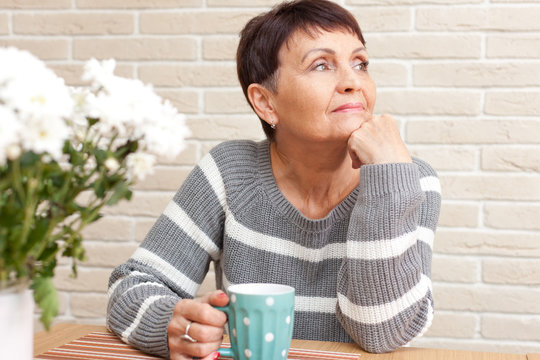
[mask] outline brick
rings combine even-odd
[[[78,317],[105,317],[107,308],[108,298],[107,293],[99,294],[89,294],[73,293],[70,297],[70,305],[71,315]]]
[[[432,269],[432,278],[434,281],[438,281],[458,283],[474,283],[479,280],[480,266],[479,262],[476,259],[470,258],[447,256],[443,256],[436,254],[434,255]]]
[[[463,58],[478,58],[481,54],[481,46],[482,40],[480,36],[472,35],[435,35],[413,34],[385,34],[383,35],[368,35],[366,40],[370,55],[375,58],[421,59],[426,58],[458,59]]]
[[[82,77],[84,69],[84,64],[74,64],[70,63],[68,64],[52,64],[48,67],[56,73],[56,74],[64,79],[67,85],[74,86],[85,86],[89,84],[81,79]],[[126,64],[117,64],[114,73],[118,76],[129,78],[134,78],[134,66]]]
[[[447,90],[443,91],[421,90],[406,90],[392,91],[379,90],[378,97],[374,112],[379,113],[401,114],[406,115],[416,114],[429,115],[475,115],[481,113],[480,104],[481,94],[473,91],[459,91]]]
[[[540,311],[540,288],[521,288],[513,286],[505,286],[479,285],[473,286],[465,284],[456,285],[452,284],[434,284],[434,301],[438,309],[445,310],[475,311],[508,313],[531,314],[538,314]]]
[[[253,112],[244,96],[242,91],[239,89],[237,90],[211,90],[205,91],[204,98],[204,109],[206,113],[213,114],[217,114],[221,113],[223,114],[244,113],[253,114]]]
[[[135,191],[130,202],[125,200],[119,202],[117,205],[110,207],[103,208],[103,214],[116,215],[139,216],[150,216],[157,217],[162,213],[168,203],[173,197],[174,193],[157,192],[149,192]]]
[[[434,244],[434,251],[438,253],[470,255],[492,255],[529,258],[540,257],[540,234],[534,233],[515,232],[506,230],[478,230],[474,229],[468,230],[463,230],[443,229],[439,228],[437,231]]]
[[[207,5],[210,7],[251,7],[268,6],[272,6],[276,4],[276,0],[207,0]]]
[[[521,316],[519,317],[504,315],[487,314],[482,316],[481,323],[481,334],[486,338],[509,340],[536,341],[540,341],[540,316]]]
[[[246,22],[260,12],[242,11],[221,11],[207,10],[203,11],[168,12],[164,13],[142,13],[140,16],[139,28],[141,33],[146,34],[236,34],[242,29]]]
[[[85,240],[105,240],[124,241],[128,241],[132,239],[134,225],[134,221],[130,218],[122,217],[105,216],[97,221],[86,226],[84,229],[82,234]]]
[[[173,106],[175,106],[180,113],[189,114],[199,113],[200,99],[199,92],[195,91],[189,90],[156,89],[156,93],[164,99],[169,100]]]
[[[372,32],[395,31],[408,31],[411,25],[411,9],[408,7],[368,7],[360,9],[354,8],[350,9],[352,14],[353,14],[359,23],[362,31],[368,33]]]
[[[154,168],[154,173],[148,176],[142,181],[135,184],[134,189],[139,190],[164,190],[177,191],[191,170],[191,167],[164,167],[160,166]]]
[[[116,37],[107,39],[73,39],[73,58],[86,60],[94,57],[100,59],[114,58],[118,60],[193,60],[197,58],[197,43],[195,39],[189,38],[120,38]]]
[[[540,157],[537,155],[540,154],[540,146],[534,146],[520,145],[519,147],[507,146],[495,146],[487,147],[482,149],[482,170],[508,171],[540,172]]]
[[[436,171],[445,170],[473,170],[476,166],[476,149],[471,147],[457,146],[452,146],[418,145],[414,145],[408,144],[408,148],[411,155],[419,158],[429,163]]]
[[[525,31],[540,30],[540,25],[537,19],[540,17],[540,8],[532,7],[491,6],[489,7],[448,7],[426,8],[419,8],[416,13],[416,28],[420,30],[455,31],[465,31],[478,30],[491,31],[495,30],[502,31]]]
[[[488,63],[477,63],[456,63],[422,64],[414,65],[413,70],[413,77],[414,85],[419,86],[458,87],[511,87],[534,86],[540,85],[540,70],[539,65],[508,62]]]
[[[236,52],[238,45],[239,40],[237,36],[204,36],[202,42],[202,53],[203,59],[208,60],[234,60],[236,56]]]
[[[479,205],[474,203],[448,202],[444,201],[441,207],[441,211],[438,223],[438,226],[459,227],[477,227],[479,224]],[[444,195],[444,188],[443,193]]]
[[[136,243],[99,242],[89,241],[84,241],[84,247],[86,251],[87,261],[84,263],[85,267],[97,266],[113,268],[123,263],[129,259],[136,249],[137,245]]]
[[[489,58],[497,58],[501,57],[508,58],[532,58],[536,59],[540,57],[540,37],[533,35],[516,35],[509,36],[497,35],[487,35],[486,52],[486,56]]]
[[[407,5],[430,4],[453,4],[451,5],[462,3],[479,3],[483,0],[346,0],[346,4],[359,5]]]
[[[209,117],[190,119],[188,122],[189,127],[192,131],[194,139],[209,140],[242,139],[242,138],[253,139],[261,139],[265,137],[259,119],[255,116],[215,116],[213,117]]]
[[[453,313],[449,312],[435,311],[432,325],[424,336],[431,337],[469,338],[474,337],[478,323],[478,317],[473,314]]]
[[[4,13],[0,14],[0,34],[4,35],[5,34],[9,34],[9,17],[7,13]]]
[[[36,35],[97,35],[130,34],[134,32],[134,15],[129,14],[83,13],[68,12],[70,13],[16,14],[13,15],[13,31],[15,34]]]
[[[487,226],[499,229],[537,230],[540,230],[540,222],[537,220],[540,219],[540,204],[530,203],[513,203],[490,203],[485,205],[484,210],[484,224]],[[540,183],[540,180],[537,176],[535,182]]]
[[[150,230],[156,221],[157,220],[157,216],[153,218],[137,219],[136,222],[136,229],[135,234],[136,232],[135,238],[137,242],[142,242],[147,234]]]
[[[145,82],[150,82],[156,86],[195,87],[238,86],[238,83],[235,65],[208,64],[202,65],[143,65],[139,67],[139,78]]]
[[[500,258],[498,259],[487,259],[482,262],[482,278],[485,283],[500,284],[509,284],[534,286],[540,285],[540,259],[514,259]]]
[[[502,144],[525,143],[540,143],[540,137],[536,134],[540,134],[540,121],[536,120],[447,120],[443,121],[421,120],[409,120],[406,124],[406,143],[462,144]]]
[[[57,267],[55,271],[55,276],[53,282],[58,290],[90,292],[107,292],[108,282],[112,269],[85,269],[80,266],[78,268],[78,274],[76,278],[71,277],[71,268],[67,267]]]
[[[444,188],[444,195],[445,199],[464,199],[487,200],[540,200],[540,182],[538,177],[534,177],[522,175],[446,175],[440,177],[442,190]]]
[[[42,60],[64,60],[68,58],[69,54],[69,40],[59,39],[49,39],[32,40],[17,38],[0,38],[0,46],[7,47],[12,46],[22,50],[26,50]]]
[[[198,160],[198,144],[190,142],[186,142],[184,150],[175,158],[171,159],[166,157],[157,159],[157,163],[163,165],[191,165],[191,166],[195,165]]]
[[[518,91],[515,90],[511,91],[499,91],[487,92],[485,98],[485,113],[491,115],[508,115],[512,116],[521,115],[538,115],[540,112],[540,91],[530,91],[532,90]]]
[[[98,0],[77,0],[76,4],[78,8],[107,9],[130,9],[132,8],[136,9],[149,8],[151,9],[156,8],[163,9],[167,8],[198,7],[202,7],[203,3],[203,0],[124,0],[120,1]]]
[[[72,7],[72,0],[0,0],[0,8],[15,9],[63,9]]]
[[[408,82],[408,76],[409,78],[407,67],[402,64],[385,62],[379,62],[375,61],[374,63],[369,65],[369,72],[378,87],[385,86],[406,86]]]

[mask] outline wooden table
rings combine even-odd
[[[357,346],[353,344],[325,342],[302,340],[293,340],[290,347],[341,352],[356,353],[360,354],[361,360],[470,360],[540,360],[540,355],[531,354],[527,355],[464,351],[421,348],[403,348],[387,354],[372,354],[364,352]],[[34,355],[36,356],[56,347],[60,346],[95,331],[109,331],[103,326],[72,324],[60,324],[53,327],[50,332],[41,332],[36,334],[34,338]]]

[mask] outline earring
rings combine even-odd
[[[273,121],[270,126],[271,126],[272,129],[275,129],[276,127],[275,123]]]

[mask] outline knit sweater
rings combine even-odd
[[[167,328],[176,303],[182,299],[194,297],[209,268],[210,262],[214,262],[217,288],[225,289],[233,283],[264,282],[285,284],[296,288],[293,338],[342,342],[355,342],[368,352],[386,352],[405,345],[425,331],[430,325],[433,313],[432,287],[430,278],[433,239],[440,208],[440,184],[434,170],[426,163],[415,158],[412,163],[400,163],[365,165],[361,167],[359,185],[324,218],[315,220],[306,218],[281,194],[273,176],[268,141],[230,141],[217,146],[195,167],[138,248],[129,260],[114,270],[109,281],[108,327],[126,342],[146,352],[165,357],[169,356]]]

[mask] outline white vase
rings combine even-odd
[[[0,290],[0,359],[12,359],[29,360],[33,359],[33,319],[34,303],[32,291],[26,287],[14,286]]]

